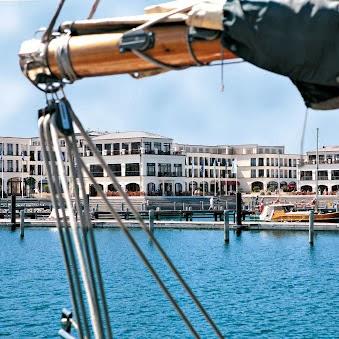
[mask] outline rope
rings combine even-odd
[[[191,9],[194,5],[200,2],[201,2],[201,0],[199,1],[191,1],[193,2],[189,5],[186,4],[186,5],[179,8],[174,9],[161,15],[158,17],[138,26],[137,27],[130,30],[125,33],[126,34],[139,30],[143,30],[150,27],[155,24],[173,15],[178,13],[187,11]]]
[[[162,62],[144,53],[137,50],[132,50],[133,53],[143,60],[152,64],[167,71],[174,70],[182,70],[186,68],[186,67],[179,66],[175,66],[168,64]]]
[[[82,170],[86,174],[109,209],[137,253],[175,309],[195,338],[200,338],[198,333],[161,278],[133,237],[115,209],[109,202],[105,194],[81,158],[79,152],[74,134],[70,136],[61,136],[56,123],[56,116],[48,116],[42,118],[44,129],[42,129],[44,148],[48,149],[44,153],[44,158],[51,168],[48,172],[49,182],[53,183],[53,178],[60,178],[61,184],[51,185],[52,189],[53,201],[56,207],[57,222],[60,228],[71,232],[72,239],[78,259],[79,267],[89,307],[93,330],[96,338],[111,338],[112,336],[100,269],[93,233],[92,225],[89,216],[89,207],[86,200],[83,211],[80,204],[86,193]],[[86,143],[111,179],[115,187],[123,198],[143,229],[147,234],[166,263],[219,338],[224,337],[167,255],[160,244],[146,226],[140,215],[136,210],[127,195],[120,186],[118,181],[85,131],[75,114],[67,102],[69,110],[70,119],[79,130]],[[87,338],[89,333],[85,314],[82,310],[82,306],[79,300],[82,289],[78,288],[79,280],[75,281],[80,273],[70,267],[75,264],[69,260],[65,261],[69,273],[69,279],[71,286],[73,304],[78,318],[79,326],[84,335],[82,336],[79,329],[79,336]],[[60,136],[65,140],[68,158],[73,160],[70,163],[70,175],[75,195],[75,203],[80,219],[80,225],[77,224],[70,196],[70,192],[60,148],[59,141]],[[61,220],[67,226],[66,207],[69,214],[69,221],[70,227],[61,227]],[[61,187],[62,187],[66,205],[62,202]],[[61,207],[62,217],[59,213],[59,205]],[[69,249],[65,247],[64,252],[68,253]]]
[[[42,42],[46,42],[49,41],[50,38],[52,33],[53,28],[60,13],[65,2],[65,0],[60,0],[57,8],[50,22],[48,27],[42,37]]]
[[[84,205],[84,211],[82,211],[81,202],[79,192],[84,199],[86,195],[83,177],[81,171],[77,171],[74,164],[79,165],[79,155],[77,147],[73,145],[77,144],[73,134],[72,138],[65,138],[67,152],[69,155],[73,155],[74,161],[70,161],[70,174],[71,176],[75,194],[75,201],[80,219],[80,225],[84,225],[81,229],[83,233],[83,243],[88,264],[89,273],[93,282],[93,293],[95,300],[102,300],[102,306],[100,311],[98,311],[98,319],[101,326],[103,323],[102,312],[104,316],[106,324],[110,324],[106,299],[105,296],[98,257],[95,244],[93,237],[93,233],[87,201]],[[110,326],[106,326],[107,332],[105,338],[112,338],[112,335]],[[80,187],[80,193],[78,190],[78,185],[77,178],[78,176]],[[102,333],[106,330],[102,325]],[[100,308],[99,302],[97,302],[97,307]],[[95,283],[95,279],[97,280],[97,284]]]
[[[309,110],[308,107],[306,107],[304,115],[304,119],[303,124],[301,137],[300,144],[300,162],[301,162],[303,157],[304,151],[304,142],[306,129],[307,125],[308,115]]]
[[[132,246],[141,259],[156,281],[164,293],[170,301],[175,309],[183,320],[195,338],[200,338],[200,337],[189,320],[176,301],[156,271],[143,252],[131,234],[126,226],[122,221],[119,215],[112,206],[109,202],[107,198],[93,176],[89,171],[85,164],[81,160],[82,164],[82,168],[86,174],[90,179],[99,195],[101,197],[116,220],[118,224],[130,242]]]
[[[186,38],[187,48],[192,59],[195,62],[196,66],[202,66],[206,65],[206,64],[199,61],[193,49],[192,45],[192,41],[193,41],[189,31],[189,26],[187,29],[187,33]]]
[[[97,9],[100,2],[100,0],[95,0],[93,4],[90,12],[87,19],[90,20],[88,19],[92,19]]]
[[[93,278],[88,271],[88,262],[86,262],[86,257],[82,245],[77,224],[74,213],[69,190],[64,166],[64,162],[61,156],[61,151],[58,139],[58,131],[54,121],[51,118],[50,133],[56,157],[56,161],[61,183],[64,192],[64,196],[68,212],[69,212],[69,220],[71,227],[75,249],[79,260],[79,266],[87,297],[94,333],[96,338],[102,338],[103,334],[102,323],[100,323],[99,308],[98,310],[97,299],[93,290]]]
[[[80,338],[89,338],[89,331],[86,312],[84,305],[81,289],[79,274],[76,263],[75,256],[71,242],[71,238],[67,221],[66,214],[62,198],[60,186],[53,179],[58,177],[56,166],[54,161],[54,153],[53,148],[50,148],[51,140],[48,143],[45,138],[46,130],[50,117],[49,116],[39,118],[39,130],[43,157],[47,171],[49,185],[52,195],[52,200],[56,215],[56,222],[61,242],[62,251],[64,256],[67,276],[70,284],[71,298],[75,313],[75,318],[77,325]],[[60,218],[59,210],[61,210],[62,218]],[[64,227],[62,224],[63,221]]]
[[[149,230],[140,215],[137,211],[127,195],[122,189],[114,174],[104,160],[88,135],[77,117],[73,111],[69,111],[76,126],[87,143],[88,146],[108,175],[112,181],[115,188],[120,194],[125,201],[141,227],[147,234],[164,260],[175,276],[191,298],[199,310],[203,315],[214,331],[219,338],[223,338],[223,335],[195,295],[179,272],[157,240]],[[117,220],[121,220],[118,215],[113,214],[114,210],[110,205],[107,199],[103,193],[102,198],[110,209],[112,213],[115,217],[118,217]],[[88,168],[84,169],[88,176]],[[122,227],[125,225],[121,222],[120,226]],[[185,323],[189,326],[185,320]]]

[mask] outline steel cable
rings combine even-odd
[[[84,305],[81,290],[79,274],[77,268],[74,251],[72,245],[70,234],[63,202],[61,198],[61,193],[60,186],[54,182],[55,178],[59,178],[54,160],[53,148],[50,147],[52,141],[45,138],[46,130],[50,116],[46,116],[39,119],[39,130],[43,156],[47,172],[48,179],[51,192],[52,200],[55,209],[56,217],[56,222],[61,242],[62,251],[64,256],[66,271],[70,286],[71,298],[75,313],[75,319],[78,327],[79,337],[82,338],[89,338],[89,328],[88,328],[86,311]],[[60,216],[59,209],[61,210],[62,218]],[[64,226],[60,223],[62,219]]]
[[[120,194],[126,202],[131,210],[136,219],[139,223],[142,228],[148,235],[165,261],[168,266],[186,291],[205,318],[219,338],[223,338],[224,337],[212,319],[202,305],[189,286],[174,265],[155,237],[153,235],[146,226],[144,221],[131,202],[129,198],[126,193],[122,189],[119,184],[116,178],[109,167],[103,159],[98,151],[92,141],[87,134],[81,123],[75,114],[71,109],[70,113],[75,124],[86,141],[88,146],[99,161],[101,165],[105,170],[108,175],[111,179],[115,188]],[[107,206],[110,206],[109,201]]]

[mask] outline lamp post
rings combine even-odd
[[[25,153],[21,152],[21,198],[23,198],[24,194],[24,173],[23,168],[24,158],[24,154]]]
[[[319,162],[319,128],[317,128],[316,131],[316,167],[315,182],[316,194],[315,207],[315,211],[318,212],[318,180]]]
[[[218,161],[219,176],[219,196],[221,196],[221,171],[220,164],[222,164]]]
[[[0,183],[2,184],[1,187],[1,197],[3,200],[4,196],[4,143],[2,143],[1,146],[1,173],[2,177],[1,178],[2,182]]]

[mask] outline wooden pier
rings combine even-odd
[[[158,221],[168,219],[183,221],[193,221],[193,219],[207,219],[217,221],[224,221],[224,210],[154,210],[154,219]],[[111,213],[106,211],[93,211],[93,218],[96,220],[109,219],[113,219]],[[121,218],[127,220],[134,219],[133,215],[130,211],[127,210],[123,211],[119,211],[118,213]],[[147,219],[149,216],[149,210],[145,211],[139,211],[139,213],[143,219]],[[235,223],[236,214],[233,210],[228,212],[230,216]]]

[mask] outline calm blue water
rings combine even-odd
[[[317,235],[315,247],[310,248],[306,232],[244,232],[240,238],[231,233],[230,245],[224,246],[222,231],[158,230],[154,233],[226,336],[230,338],[339,338],[339,233],[321,233]],[[57,232],[49,229],[27,229],[24,240],[20,242],[18,233],[0,229],[0,337],[25,338],[57,338],[61,308],[70,306],[67,283],[61,255]],[[116,338],[191,338],[189,333],[135,254],[119,230],[96,230],[95,233],[102,263],[113,331]],[[158,268],[204,338],[214,337],[192,305],[187,300],[178,284],[169,279],[170,275],[155,252],[154,248],[140,230],[132,231],[154,264]]]

